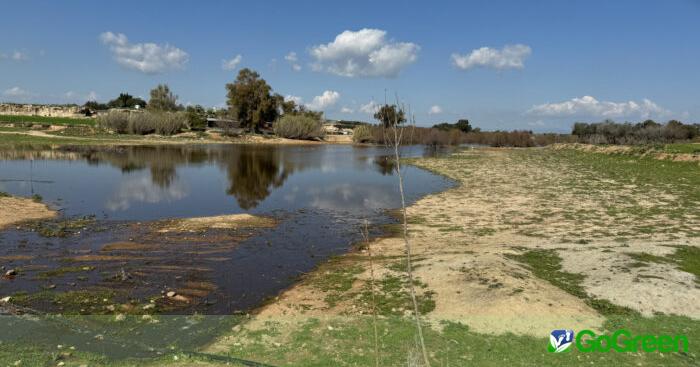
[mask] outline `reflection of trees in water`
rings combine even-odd
[[[229,182],[227,194],[234,196],[242,209],[252,209],[269,196],[274,188],[281,187],[291,173],[309,167],[319,167],[334,161],[335,157],[324,155],[322,150],[300,149],[291,147],[257,146],[138,146],[116,147],[73,147],[54,150],[14,151],[12,158],[29,159],[35,158],[74,160],[82,159],[91,165],[109,164],[124,173],[149,169],[152,184],[163,189],[169,188],[177,179],[177,168],[182,166],[199,165],[210,163],[216,164],[226,171]]]
[[[379,173],[383,175],[393,175],[396,169],[396,163],[391,157],[387,156],[378,156],[374,158],[374,163]]]
[[[227,157],[226,168],[229,180],[229,187],[226,194],[235,196],[239,206],[243,209],[252,209],[269,196],[272,188],[281,187],[284,182],[293,170],[288,162],[283,162],[284,158],[279,149],[253,148],[249,149],[237,149]]]

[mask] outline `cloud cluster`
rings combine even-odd
[[[438,105],[435,105],[431,106],[428,112],[431,115],[440,114],[443,112],[442,108]]]
[[[453,65],[460,69],[465,70],[477,67],[491,68],[500,70],[507,69],[520,69],[524,68],[524,60],[533,52],[529,46],[520,44],[514,45],[505,45],[501,50],[488,47],[484,47],[473,50],[468,55],[461,55],[456,53],[452,54]]]
[[[572,116],[587,116],[604,118],[625,117],[636,117],[647,118],[653,115],[658,116],[663,116],[667,115],[671,112],[663,108],[654,102],[648,99],[644,99],[640,102],[631,101],[623,102],[600,101],[591,96],[585,96],[558,103],[548,103],[533,106],[527,113],[535,115],[555,117]]]
[[[358,31],[345,31],[336,36],[333,42],[312,47],[309,54],[316,60],[312,66],[315,71],[324,71],[347,77],[396,77],[403,68],[417,60],[417,54],[420,49],[418,45],[408,42],[393,42],[386,39],[386,31],[375,29],[362,29]]]
[[[366,104],[360,106],[360,112],[366,113],[368,114],[372,114],[376,113],[379,109],[380,107],[381,106],[374,101],[371,101]]]
[[[302,67],[301,66],[298,62],[298,57],[296,53],[297,52],[289,52],[284,58],[290,65],[294,71],[300,71]]]
[[[308,109],[313,110],[324,110],[335,105],[340,98],[340,94],[336,91],[326,90],[319,96],[315,96],[311,102],[305,105]]]
[[[222,60],[222,69],[228,71],[235,70],[242,60],[242,55],[239,54],[234,57],[228,60]]]
[[[7,54],[0,52],[0,60],[4,59],[8,59],[19,62],[28,60],[29,58],[27,54],[23,52],[16,50],[11,53]]]
[[[151,74],[160,73],[174,69],[182,69],[189,59],[189,55],[183,50],[167,44],[143,43],[129,43],[128,39],[124,34],[120,33],[105,32],[99,36],[102,43],[108,46],[115,60],[121,65],[127,68],[137,70],[144,73]]]

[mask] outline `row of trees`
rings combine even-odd
[[[586,123],[578,122],[573,125],[572,133],[579,142],[594,144],[636,144],[667,143],[690,140],[700,137],[700,124],[685,124],[676,120],[671,120],[664,124],[658,123],[652,120],[648,120],[638,123],[617,123],[611,120],[607,120],[597,123]]]
[[[219,111],[211,109],[206,109],[200,105],[189,106],[185,107],[178,103],[178,96],[173,93],[167,85],[163,84],[157,86],[150,91],[150,98],[148,102],[127,93],[122,93],[116,98],[105,104],[94,101],[88,101],[84,106],[86,112],[118,108],[130,109],[145,108],[146,113],[183,112],[189,128],[194,129],[200,129],[205,127],[207,117],[229,118],[239,122],[242,127],[256,132],[269,127],[269,123],[277,121],[283,116],[290,116],[285,121],[285,128],[278,129],[280,134],[284,136],[288,133],[292,137],[314,138],[322,135],[321,123],[323,116],[322,112],[311,111],[291,100],[286,101],[280,94],[274,93],[272,87],[255,71],[245,68],[240,71],[235,81],[226,85],[228,110]],[[122,126],[125,119],[121,116],[114,116],[118,126]],[[121,129],[132,132],[135,128]]]

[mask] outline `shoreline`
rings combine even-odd
[[[692,184],[675,188],[675,197],[658,192],[637,207],[624,208],[624,221],[600,221],[615,214],[604,210],[609,190],[618,190],[616,182],[608,178],[637,158],[558,149],[485,149],[463,150],[447,157],[412,159],[409,163],[456,180],[458,186],[423,197],[407,208],[409,228],[414,254],[414,276],[424,330],[431,340],[440,340],[458,324],[466,330],[467,336],[499,343],[511,336],[539,346],[551,330],[562,327],[605,331],[617,325],[654,332],[662,324],[688,327],[691,334],[700,331],[700,309],[694,301],[700,297],[692,271],[679,265],[700,244],[695,234],[700,228],[700,219],[687,204],[681,208],[688,221],[680,223],[668,203],[681,202],[677,195],[693,195]],[[331,356],[335,347],[357,356],[357,348],[370,347],[365,339],[350,342],[332,337],[342,329],[357,333],[372,332],[371,293],[375,296],[380,328],[410,328],[413,318],[402,264],[404,244],[400,237],[373,238],[369,244],[371,258],[366,247],[327,261],[251,314],[250,319],[209,345],[207,353],[234,353],[270,363],[316,358],[287,348],[284,355],[272,357],[281,345],[307,342],[309,330],[322,335]],[[651,160],[643,164],[660,171],[646,174],[651,182],[677,182],[678,177],[698,178],[685,169],[694,163]],[[551,198],[550,189],[563,186],[585,187],[591,195],[580,199],[564,191]],[[634,189],[624,181],[629,194],[647,198],[648,193],[641,185]],[[658,211],[668,222],[646,216],[640,209]],[[641,227],[659,227],[650,237]],[[634,169],[623,178],[634,180]]]
[[[353,144],[351,136],[345,135],[340,136],[328,135],[329,140],[319,141],[291,139],[253,134],[234,137],[224,137],[217,133],[206,133],[207,137],[198,137],[193,133],[183,133],[172,136],[146,135],[142,136],[138,135],[57,135],[65,129],[47,129],[57,134],[50,134],[45,131],[39,130],[0,131],[0,148],[19,144],[74,145],[101,145],[116,146],[139,145],[175,145],[198,144],[230,144],[313,145],[335,144],[346,145]]]

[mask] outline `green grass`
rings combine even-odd
[[[55,269],[38,273],[36,277],[38,279],[49,279],[61,276],[72,273],[76,273],[89,272],[95,269],[95,267],[89,266],[75,266],[71,267],[62,267]]]
[[[691,342],[689,354],[631,353],[581,353],[577,351],[561,354],[554,354],[546,352],[547,334],[540,337],[507,335],[490,335],[473,332],[467,326],[456,323],[444,323],[439,332],[436,328],[424,327],[425,339],[433,366],[583,366],[597,365],[620,366],[694,366],[697,361],[697,349]],[[269,330],[258,331],[243,344],[232,347],[227,354],[274,365],[315,366],[375,366],[373,323],[371,317],[355,317],[336,320],[309,319],[285,338],[280,334],[278,325],[269,325]],[[410,318],[389,317],[378,320],[379,340],[379,358],[381,366],[406,366],[408,356],[417,352],[414,342],[415,326]],[[636,321],[633,325],[626,325],[635,333],[649,332],[660,333],[686,333],[691,341],[699,337],[697,322],[683,317],[660,316]],[[279,346],[272,344],[272,340],[279,340]],[[615,327],[612,321],[605,326]]]
[[[40,235],[44,237],[67,237],[91,225],[95,224],[95,216],[82,216],[84,217],[79,217],[61,220],[41,221],[37,221],[26,224],[27,227],[35,231]]]
[[[600,313],[607,316],[632,315],[637,315],[637,312],[628,308],[615,305],[605,300],[596,298],[587,294],[581,284],[585,278],[585,275],[566,272],[562,270],[561,259],[558,255],[555,250],[541,250],[530,250],[520,254],[512,255],[508,255],[508,257],[523,264],[537,277],[547,281],[567,292],[581,299],[594,309]]]
[[[95,119],[85,118],[52,117],[38,116],[10,115],[0,115],[0,123],[35,123],[39,124],[62,125],[84,125],[95,126]]]
[[[661,149],[665,152],[671,153],[694,154],[700,154],[700,143],[677,143],[675,144],[668,144],[664,145]]]
[[[676,251],[668,257],[677,263],[680,270],[690,273],[695,275],[696,282],[700,284],[700,248],[692,246],[678,246]]]

